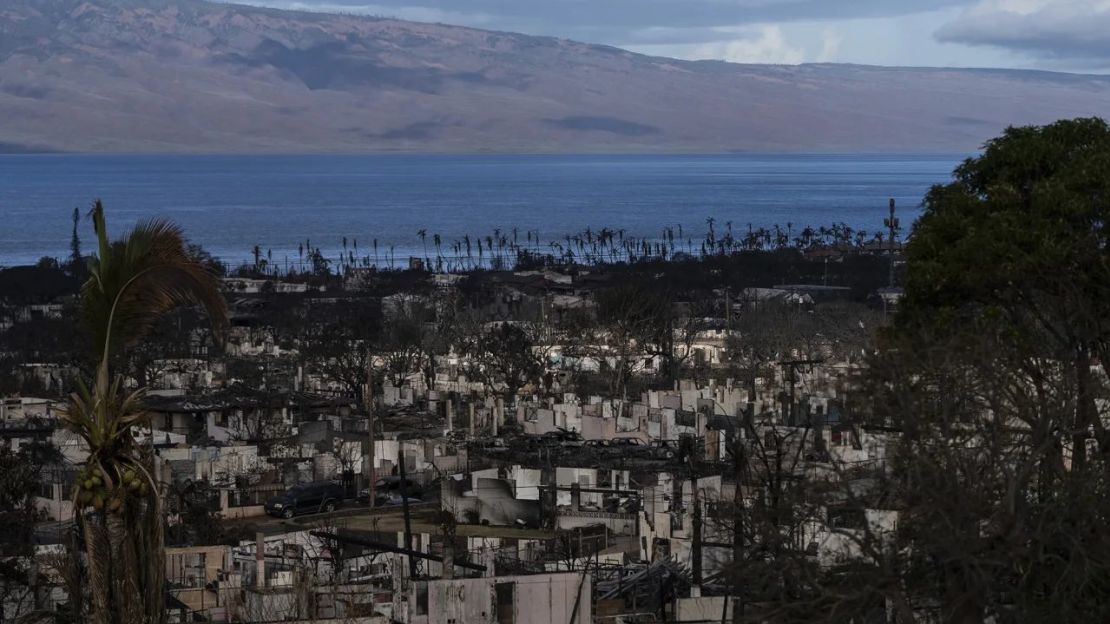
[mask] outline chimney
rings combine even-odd
[[[264,589],[266,585],[265,570],[265,535],[259,531],[256,535],[256,581],[255,586],[259,589]]]

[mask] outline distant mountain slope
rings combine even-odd
[[[973,149],[1006,126],[1081,115],[1110,115],[1110,77],[1020,71],[887,68],[837,65],[766,66],[677,61],[562,40],[401,21],[262,9],[192,0],[3,0],[0,4],[0,148],[6,151],[68,150],[117,152],[520,151],[929,151]]]

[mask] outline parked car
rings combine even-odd
[[[398,476],[389,476],[378,480],[375,484],[375,505],[381,506],[389,504],[390,498],[395,496],[399,505],[401,500],[402,479]],[[417,502],[418,498],[422,496],[422,487],[411,480],[404,480],[405,491],[410,503]],[[357,499],[360,503],[370,503],[370,488],[364,488],[359,493]]]
[[[503,453],[510,450],[510,446],[501,438],[492,438],[475,441],[472,447],[478,449],[482,452],[490,454]]]
[[[577,432],[560,428],[556,430],[544,433],[542,437],[545,441],[561,446],[574,448],[583,446],[583,437]]]
[[[634,457],[646,457],[654,455],[652,449],[639,438],[614,438],[610,440],[610,448],[615,449],[622,454]]]
[[[272,497],[265,502],[264,509],[268,515],[289,519],[297,515],[309,513],[331,512],[339,507],[345,495],[345,490],[341,484],[331,481],[320,481],[293,486],[280,495]]]
[[[518,439],[519,448],[526,450],[533,451],[548,448],[558,447],[561,444],[557,438],[541,435],[528,435]]]

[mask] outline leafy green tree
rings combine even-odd
[[[918,605],[929,605],[941,622],[1070,622],[1106,620],[1110,580],[1110,538],[1104,528],[1110,520],[1110,438],[1105,427],[1110,389],[1098,363],[1110,362],[1110,268],[1107,245],[1110,210],[1110,127],[1100,119],[1075,119],[1040,127],[1012,128],[986,145],[983,154],[958,166],[952,183],[931,189],[908,245],[906,290],[887,348],[872,365],[867,393],[875,404],[875,417],[900,432],[897,452],[890,455],[891,470],[904,511],[899,523],[898,579],[886,579]]]
[[[1110,438],[1096,413],[1092,361],[1110,362],[1110,257],[1107,246],[1110,223],[1110,127],[1101,119],[1075,119],[1040,127],[1009,128],[1002,136],[988,143],[982,156],[965,161],[955,172],[954,182],[930,190],[907,248],[908,273],[898,324],[904,334],[926,328],[947,333],[1007,330],[1006,339],[1038,346],[1042,356],[1064,363],[1075,379],[1077,392],[1073,444],[1074,462],[1082,467],[1087,455],[1085,440],[1094,432],[1101,454],[1110,453]]]

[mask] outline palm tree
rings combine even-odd
[[[427,233],[426,229],[419,229],[417,234],[423,245],[424,259],[427,264],[430,264],[428,257],[426,241]]]
[[[84,536],[91,610],[87,621],[100,624],[164,623],[164,584],[163,519],[161,497],[150,450],[136,439],[136,427],[144,423],[143,390],[125,392],[123,377],[110,372],[126,358],[126,349],[139,341],[165,313],[181,305],[199,304],[205,307],[215,328],[226,326],[227,312],[215,275],[189,254],[179,227],[159,219],[140,223],[122,239],[109,242],[102,205],[97,200],[91,214],[99,246],[98,254],[89,261],[89,277],[81,291],[81,317],[93,341],[93,354],[98,363],[92,387],[81,382],[64,415],[67,425],[85,440],[90,454],[75,487],[74,499],[78,504],[77,520]]]

